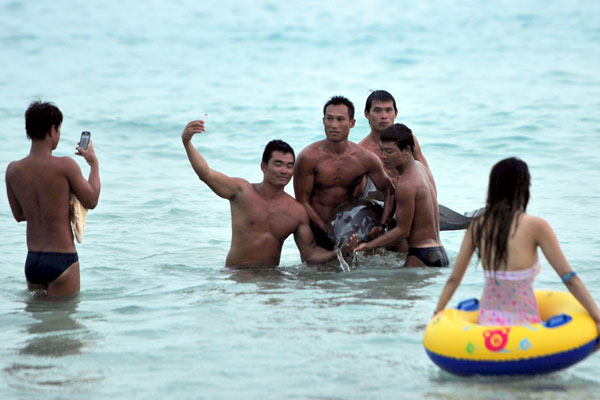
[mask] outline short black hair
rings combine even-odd
[[[365,112],[370,113],[371,106],[373,101],[385,102],[392,101],[394,109],[396,113],[398,112],[395,99],[390,93],[384,90],[374,90],[368,97],[366,101],[365,108]]]
[[[287,143],[281,140],[277,139],[276,140],[272,140],[267,144],[263,153],[262,160],[266,165],[271,158],[273,151],[279,151],[283,153],[291,153],[295,161],[295,154],[293,148]]]
[[[334,96],[329,99],[325,104],[323,108],[323,115],[325,116],[326,112],[326,108],[330,105],[338,105],[342,104],[347,106],[348,109],[349,119],[352,120],[354,119],[355,109],[353,103],[347,98],[343,96]]]
[[[401,150],[407,147],[410,147],[411,152],[414,153],[414,138],[411,129],[406,126],[405,124],[395,123],[385,129],[382,133],[380,137],[380,142],[394,142],[400,150]]]
[[[31,102],[25,113],[25,125],[27,137],[33,140],[39,140],[44,139],[47,134],[53,126],[59,127],[62,123],[63,115],[59,108],[50,102],[43,102],[39,100]]]

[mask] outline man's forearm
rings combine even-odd
[[[326,250],[316,245],[312,250],[309,256],[306,257],[306,262],[309,264],[321,264],[333,260],[336,256],[335,251]]]
[[[190,140],[186,141],[182,141],[187,154],[189,160],[192,167],[200,179],[204,180],[209,171],[210,170],[206,161],[193,145]]]
[[[88,182],[92,188],[94,192],[94,196],[91,200],[91,203],[87,204],[87,209],[93,209],[97,206],[99,198],[101,187],[101,183],[99,173],[99,168],[98,161],[96,158],[90,165],[90,172],[88,178]]]
[[[88,181],[95,191],[99,194],[101,187],[101,185],[99,173],[99,167],[97,159],[90,167],[90,173],[88,179]]]
[[[365,243],[368,250],[377,248],[391,244],[396,242],[406,237],[403,233],[399,227],[395,227],[384,234],[369,242]]]
[[[385,225],[391,218],[395,209],[395,196],[393,190],[388,188],[386,191],[384,206],[380,222],[380,224]]]
[[[325,232],[327,232],[328,226],[327,228],[327,223],[323,221],[323,220],[316,211],[312,205],[308,202],[304,202],[303,205],[307,212],[310,219],[312,223],[320,229]]]

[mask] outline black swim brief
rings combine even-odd
[[[78,261],[78,253],[72,253],[40,252],[29,251],[27,255],[25,266],[25,274],[28,281],[35,284],[41,284],[46,285],[57,279],[69,266]]]
[[[409,248],[408,252],[408,256],[414,256],[423,262],[426,266],[443,267],[449,266],[449,261],[447,255],[443,246],[439,246],[437,247],[431,247],[421,248],[413,247]]]

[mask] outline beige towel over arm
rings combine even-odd
[[[73,231],[75,237],[78,243],[82,243],[83,238],[83,234],[85,226],[85,218],[88,211],[85,207],[83,207],[77,197],[71,192],[70,198],[71,214],[71,224]]]

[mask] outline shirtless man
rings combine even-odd
[[[330,250],[334,245],[327,236],[327,225],[336,206],[360,196],[362,191],[361,184],[365,175],[369,177],[379,191],[385,193],[385,206],[380,222],[381,226],[390,219],[393,209],[393,187],[391,181],[384,171],[381,163],[377,156],[355,143],[348,141],[349,131],[355,124],[353,104],[346,98],[341,96],[334,96],[323,107],[323,121],[326,139],[311,144],[300,152],[294,174],[294,188],[296,199],[304,205],[310,218],[312,231],[319,245]],[[380,233],[383,229],[379,227],[372,234]]]
[[[394,120],[397,118],[398,112],[394,97],[388,92],[384,90],[376,90],[369,95],[366,101],[364,113],[369,122],[371,129],[369,134],[358,143],[375,154],[381,159],[381,152],[379,147],[380,137],[384,129],[394,124]],[[445,230],[466,229],[470,218],[483,210],[477,210],[470,213],[470,217],[464,216],[468,213],[461,215],[443,205],[439,205],[439,212],[442,217],[441,228]],[[417,137],[413,134],[414,144],[414,158],[428,168],[430,168],[426,159],[422,151]],[[381,196],[373,192],[374,188],[371,182],[365,182],[362,195],[377,198]],[[395,168],[389,169],[385,168],[386,172],[395,183],[398,173]],[[406,252],[407,248],[405,242],[388,248],[389,249],[395,249],[401,252]],[[395,219],[389,222],[393,226]]]
[[[28,253],[25,265],[25,273],[29,290],[37,293],[52,296],[72,296],[80,291],[80,268],[70,223],[70,193],[73,192],[85,208],[92,209],[96,207],[100,192],[99,166],[91,140],[87,149],[76,147],[78,155],[82,156],[90,166],[90,173],[87,181],[83,176],[77,163],[71,157],[54,157],[51,152],[57,148],[60,138],[63,115],[57,107],[50,103],[38,101],[31,103],[25,114],[27,136],[31,141],[31,148],[28,156],[20,160],[11,162],[6,169],[6,184],[9,203],[14,217],[18,222],[27,221],[27,243]]]
[[[359,144],[376,155],[381,158],[381,154],[379,146],[381,133],[388,127],[393,125],[398,112],[394,97],[388,92],[384,90],[376,90],[369,95],[366,101],[364,115],[368,119],[371,130],[369,134],[359,142]],[[427,162],[422,152],[417,138],[413,135],[415,146],[415,158],[428,167]],[[398,172],[394,169],[386,169],[386,172],[394,182],[398,176]]]
[[[380,149],[385,167],[389,169],[396,169],[398,173],[395,188],[396,212],[397,225],[384,234],[371,241],[359,244],[354,251],[364,251],[387,245],[405,237],[408,241],[409,248],[405,266],[448,266],[449,262],[444,248],[441,243],[439,235],[439,215],[437,199],[437,191],[433,177],[429,168],[414,157],[414,140],[411,130],[403,124],[394,124],[383,131],[381,135]]]
[[[191,143],[192,135],[205,131],[204,121],[196,120],[188,123],[182,134],[182,141],[191,164],[198,177],[210,187],[214,193],[230,202],[232,223],[232,243],[224,265],[234,267],[275,267],[279,265],[282,246],[287,237],[292,233],[301,254],[302,259],[309,263],[319,263],[333,260],[337,253],[320,248],[316,245],[310,228],[308,216],[302,205],[284,191],[284,187],[288,184],[292,177],[295,161],[294,150],[286,143],[276,139],[268,143],[263,154],[261,166],[264,175],[262,183],[251,183],[241,178],[230,177],[210,168],[204,158]]]

